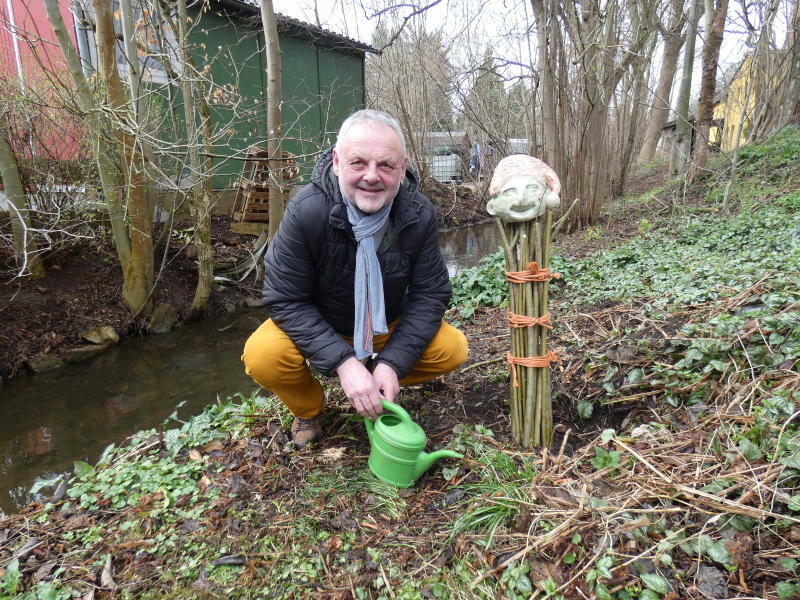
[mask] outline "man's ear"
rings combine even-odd
[[[338,154],[337,150],[334,146],[332,153],[332,169],[334,173],[338,178],[339,175],[339,164],[340,158]]]
[[[494,199],[492,199],[487,202],[486,209],[489,214],[493,216],[496,216],[496,214],[494,206]]]

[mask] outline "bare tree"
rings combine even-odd
[[[702,55],[702,74],[698,112],[696,141],[692,155],[692,164],[688,173],[688,179],[691,184],[697,177],[699,170],[705,168],[707,162],[710,132],[713,118],[715,92],[720,51],[728,9],[728,0],[716,0],[716,6],[713,0],[705,0],[706,27],[705,31],[706,37]]]
[[[47,14],[60,45],[75,86],[75,92],[79,105],[85,116],[104,195],[109,211],[113,237],[123,274],[122,298],[127,307],[135,314],[146,317],[152,305],[150,298],[153,281],[152,217],[149,213],[145,185],[142,179],[141,157],[134,147],[134,141],[126,127],[125,105],[116,65],[113,23],[108,6],[100,0],[94,0],[97,27],[98,53],[101,64],[101,75],[108,97],[109,113],[99,111],[92,94],[92,89],[83,71],[83,66],[62,19],[57,0],[45,0]],[[108,137],[107,130],[113,131],[113,138]]]
[[[197,250],[198,266],[198,280],[190,313],[192,317],[201,316],[205,311],[212,292],[213,271],[214,265],[211,237],[210,217],[212,208],[211,189],[211,166],[208,158],[201,159],[200,139],[205,139],[205,150],[211,146],[207,129],[210,125],[210,112],[202,90],[201,78],[195,77],[196,73],[187,38],[189,23],[186,0],[178,0],[177,5],[178,10],[177,21],[178,44],[183,67],[179,78],[181,83],[189,160],[190,195],[189,204],[194,226],[194,246]],[[202,121],[199,135],[196,126],[198,112]]]
[[[534,1],[534,12],[537,18],[540,39],[546,39],[548,49],[544,56],[549,65],[539,65],[540,72],[546,69],[554,73],[553,89],[556,109],[554,128],[549,125],[545,116],[545,144],[549,151],[559,139],[563,149],[552,162],[565,180],[564,197],[581,199],[569,219],[573,228],[594,222],[601,204],[611,193],[609,173],[615,170],[610,167],[609,134],[609,110],[614,93],[623,77],[657,29],[653,2],[586,2],[579,5],[550,2],[549,12],[539,9]],[[567,31],[568,37],[561,37],[559,24]],[[542,84],[543,94],[547,93],[547,87]]]
[[[624,78],[624,85],[621,93],[614,95],[615,107],[613,118],[612,136],[610,140],[616,160],[609,161],[612,172],[610,195],[615,196],[622,195],[632,165],[635,150],[640,147],[641,133],[641,124],[644,119],[644,110],[647,81],[646,71],[650,63],[657,37],[652,36],[641,54],[634,60]]]
[[[543,157],[557,172],[563,173],[562,159],[564,155],[562,144],[562,137],[557,134],[555,80],[555,58],[552,54],[549,43],[549,36],[556,34],[554,28],[560,27],[551,9],[552,3],[531,0],[536,26],[538,61],[538,72],[540,80],[539,88],[541,92],[542,102],[543,137],[544,145]],[[560,48],[561,44],[554,44],[554,48]]]
[[[750,119],[752,125],[748,134],[748,139],[753,140],[761,138],[779,129],[792,120],[800,108],[800,66],[798,66],[798,28],[800,24],[798,1],[794,2],[784,49],[778,50],[771,43],[774,30],[774,21],[781,3],[780,0],[771,0],[764,7],[757,39],[751,58],[749,76],[753,79],[754,109]],[[747,7],[743,7],[747,15]]]
[[[442,31],[428,31],[423,15],[419,15],[415,20],[398,23],[392,20],[377,27],[372,42],[375,47],[385,47],[380,55],[367,57],[366,71],[367,105],[383,110],[398,116],[408,141],[412,163],[424,181],[427,174],[427,162],[425,154],[425,133],[429,131],[448,130],[453,126],[453,112],[451,96],[454,90],[453,71],[448,58],[448,48]]]
[[[692,133],[689,108],[692,74],[695,55],[695,45],[697,33],[697,24],[702,13],[699,6],[700,0],[689,0],[690,4],[689,15],[687,21],[687,30],[682,70],[682,78],[676,105],[676,130],[674,144],[671,150],[669,170],[673,175],[684,171],[690,154]]]
[[[267,89],[267,130],[270,177],[269,184],[269,238],[271,241],[276,233],[284,212],[283,201],[281,146],[281,53],[272,0],[261,0],[261,15],[264,34],[268,84]]]
[[[43,278],[46,273],[32,229],[26,196],[15,153],[7,135],[7,116],[0,114],[0,176],[3,182],[6,195],[10,201],[9,210],[11,219],[12,231],[19,273],[24,274],[29,273],[32,278]]]
[[[651,108],[646,127],[638,160],[641,165],[653,159],[661,137],[662,129],[668,118],[670,109],[669,101],[681,48],[685,40],[684,28],[686,23],[686,16],[684,9],[686,0],[670,0],[670,19],[668,25],[659,22],[658,27],[663,43],[663,48],[658,83],[652,99]]]

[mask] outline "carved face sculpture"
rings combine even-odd
[[[547,209],[558,207],[559,203],[560,182],[550,167],[536,158],[525,155],[512,155],[501,160],[494,172],[489,191],[491,198],[487,205],[487,212],[506,221],[520,222],[534,219],[544,214]]]

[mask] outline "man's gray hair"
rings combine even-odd
[[[362,109],[351,114],[342,124],[338,133],[336,146],[338,152],[341,140],[352,127],[365,123],[377,123],[385,125],[391,128],[397,135],[400,141],[404,157],[406,154],[406,142],[399,122],[393,117],[387,113],[381,111],[370,109]]]

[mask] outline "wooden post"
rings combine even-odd
[[[511,372],[510,407],[512,437],[524,446],[546,446],[551,443],[553,427],[549,372],[551,362],[557,359],[555,354],[548,350],[547,333],[551,327],[548,309],[548,286],[550,279],[560,276],[549,272],[552,224],[552,209],[559,204],[560,181],[551,168],[538,159],[525,155],[513,155],[500,161],[493,176],[489,191],[491,197],[486,210],[497,218],[506,258],[506,276],[510,286],[509,295],[510,351],[507,356]]]

